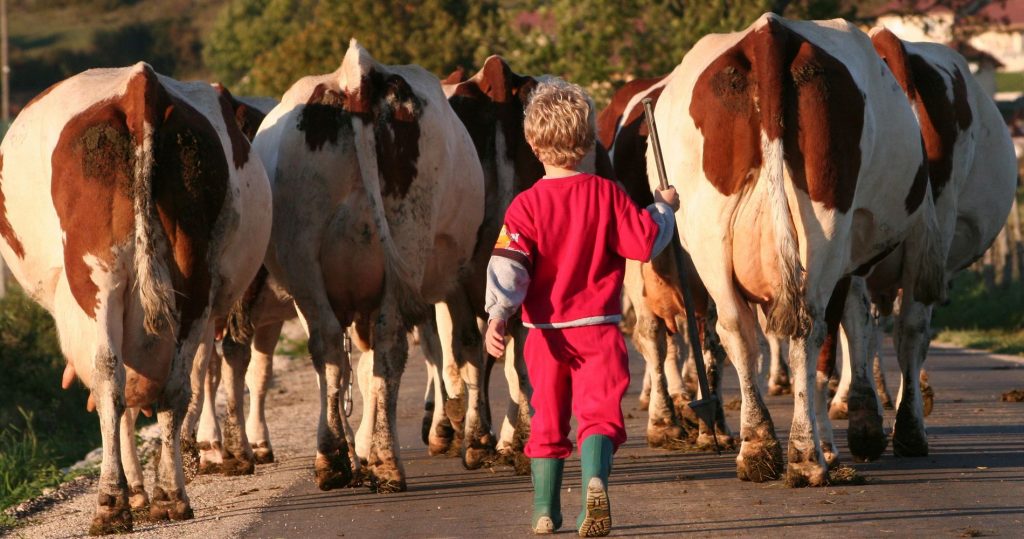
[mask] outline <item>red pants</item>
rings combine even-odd
[[[533,392],[531,403],[534,410],[529,438],[524,453],[531,458],[566,458],[571,454],[573,445],[568,439],[571,412],[577,419],[577,444],[592,435],[605,435],[611,439],[616,450],[626,439],[621,403],[629,384],[628,357],[622,336],[616,324],[597,325],[559,329],[530,329],[525,344],[524,355]]]

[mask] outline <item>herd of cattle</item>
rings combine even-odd
[[[321,397],[315,466],[317,486],[331,490],[364,480],[381,493],[406,489],[395,426],[398,388],[412,332],[425,353],[429,375],[423,433],[431,455],[459,451],[467,468],[478,468],[498,454],[518,462],[529,427],[529,383],[521,357],[523,328],[513,329],[514,355],[504,362],[512,401],[495,438],[486,387],[492,360],[483,353],[481,331],[486,264],[510,199],[544,175],[523,134],[523,109],[539,78],[517,75],[496,55],[468,80],[458,71],[442,81],[419,67],[381,65],[353,41],[337,72],[301,78],[276,102],[236,98],[219,85],[179,82],[153,72],[147,64],[87,71],[50,87],[23,109],[0,147],[0,251],[23,288],[54,315],[67,365],[65,385],[77,377],[89,388],[101,421],[103,456],[92,534],[132,530],[131,510],[147,507],[155,519],[191,519],[181,447],[199,448],[201,470],[240,474],[274,458],[263,410],[273,352],[284,322],[297,316],[306,330]],[[951,277],[981,255],[1004,224],[1016,186],[1016,160],[1007,130],[991,99],[977,86],[964,59],[945,46],[903,42],[883,28],[866,35],[847,21],[790,21],[767,13],[742,32],[704,37],[666,77],[627,84],[595,121],[601,142],[581,167],[619,181],[641,207],[651,202],[652,166],[640,102],[655,99],[668,176],[681,195],[677,221],[700,331],[715,392],[727,356],[738,373],[742,398],[737,469],[743,480],[766,481],[785,475],[790,485],[823,485],[837,457],[826,398],[840,343],[845,353],[844,388],[832,401],[832,415],[849,417],[849,448],[855,459],[878,459],[888,443],[870,369],[876,330],[871,310],[895,314],[895,336],[902,381],[892,439],[896,455],[927,455],[919,373],[928,348],[931,306],[944,300]],[[685,402],[694,396],[684,383],[680,267],[666,254],[648,263],[629,263],[623,299],[633,310],[632,336],[646,363],[644,399],[649,407],[648,443],[665,447],[685,437]],[[761,330],[773,346],[772,391],[778,391],[785,342],[795,408],[785,460],[758,386]],[[155,482],[147,495],[134,443],[134,422],[138,411],[157,414],[162,433]],[[722,412],[714,425],[698,425],[697,444],[734,443]],[[355,434],[347,424],[353,375],[363,396],[363,418]],[[213,400],[220,382],[226,386],[227,414],[219,426]],[[352,341],[362,352],[357,373],[349,367]],[[251,402],[248,419],[242,410],[246,382]],[[223,364],[213,343],[222,335]]]

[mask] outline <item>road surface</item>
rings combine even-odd
[[[1024,360],[935,346],[928,361],[931,384],[936,391],[935,412],[927,419],[931,456],[904,460],[891,455],[891,446],[878,462],[854,465],[867,484],[807,489],[788,489],[780,481],[758,484],[740,482],[735,475],[735,453],[711,454],[649,450],[644,440],[646,414],[636,409],[642,363],[632,351],[633,383],[624,403],[630,439],[616,457],[611,484],[614,536],[762,536],[927,537],[1024,536],[1024,403],[999,402],[1001,393],[1024,388]],[[419,436],[425,372],[419,350],[411,345],[412,355],[402,383],[399,424],[402,455],[408,476],[409,492],[380,496],[362,488],[322,492],[314,486],[312,469],[317,415],[316,386],[308,359],[279,360],[268,406],[277,463],[258,467],[254,477],[201,476],[188,486],[196,519],[181,523],[136,523],[136,537],[516,537],[528,535],[531,506],[530,478],[513,476],[510,467],[465,471],[456,458],[428,457]],[[86,532],[95,498],[92,488],[31,516],[13,534],[26,537],[65,537]],[[567,525],[571,526],[580,506],[578,460],[568,462],[562,496]],[[766,397],[784,444],[792,411],[791,397]],[[491,382],[494,418],[501,417],[508,394],[498,368]],[[837,421],[836,436],[844,462],[850,463],[845,441],[845,421]],[[724,401],[738,397],[735,373],[727,371]],[[885,365],[894,397],[899,383],[894,359]],[[734,432],[738,431],[738,411],[725,412]],[[895,413],[886,410],[886,427],[890,429]],[[354,421],[359,417],[360,400],[357,394]]]

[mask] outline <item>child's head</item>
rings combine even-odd
[[[526,140],[542,163],[562,168],[574,169],[594,145],[595,135],[591,120],[591,102],[581,87],[558,78],[553,78],[540,83],[534,90],[525,111],[524,127]]]

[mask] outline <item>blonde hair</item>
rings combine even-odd
[[[526,139],[540,161],[545,164],[565,168],[575,167],[594,146],[595,136],[592,120],[592,105],[588,96],[581,87],[558,78],[553,78],[539,83],[532,93],[525,111],[524,129]]]

